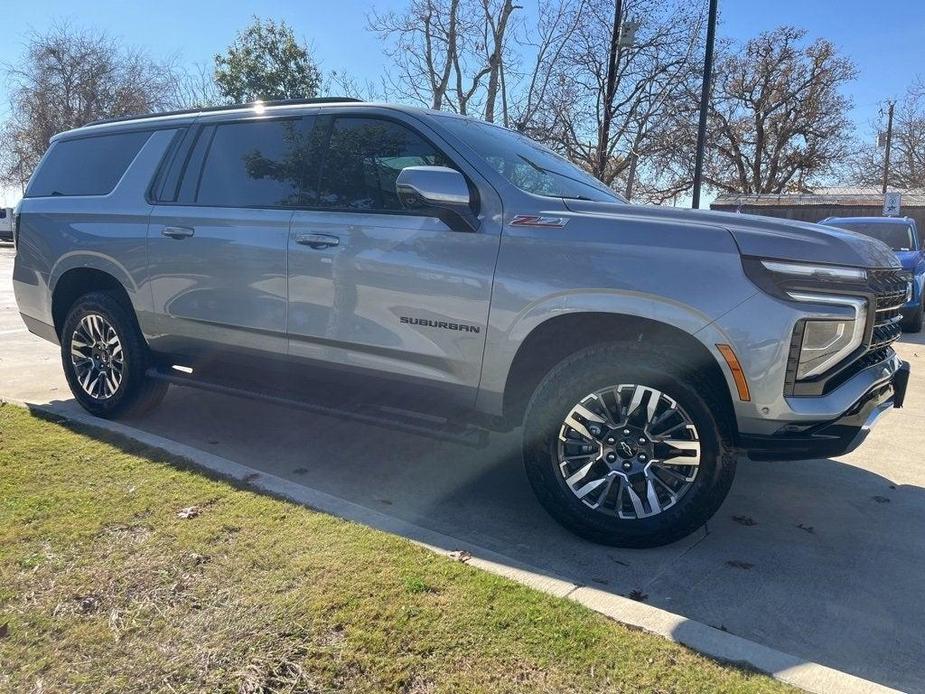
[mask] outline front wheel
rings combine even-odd
[[[68,383],[74,396],[84,409],[99,417],[110,418],[143,414],[157,405],[162,399],[168,387],[166,383],[152,380],[145,375],[149,364],[148,350],[132,314],[116,297],[106,292],[92,292],[79,298],[70,309],[63,325],[61,337],[62,362]]]
[[[598,345],[582,351],[564,360],[547,374],[530,400],[525,419],[523,449],[527,475],[540,502],[552,516],[581,537],[605,544],[628,547],[651,547],[674,542],[702,526],[718,509],[730,489],[736,466],[715,413],[724,412],[717,387],[678,367],[667,352],[651,349],[642,352],[632,345]]]

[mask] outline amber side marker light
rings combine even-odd
[[[750,399],[750,392],[744,372],[731,346],[724,344],[716,344],[717,348],[723,356],[733,375],[740,400],[748,402]]]

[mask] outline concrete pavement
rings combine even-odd
[[[802,658],[903,690],[925,692],[925,603],[921,600],[925,567],[925,471],[921,461],[925,438],[925,337],[907,335],[897,349],[914,367],[906,408],[887,415],[861,449],[841,459],[791,463],[742,463],[728,500],[705,529],[674,545],[654,550],[621,550],[594,545],[575,538],[551,520],[533,498],[517,455],[518,433],[494,437],[484,451],[248,400],[173,387],[159,410],[127,425],[231,460],[258,471],[338,497],[396,519],[484,547],[510,560],[603,592],[624,595],[639,590],[650,604]],[[57,348],[26,333],[15,308],[10,283],[12,248],[0,246],[0,396],[76,409],[62,375]]]

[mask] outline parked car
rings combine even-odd
[[[0,241],[5,242],[13,242],[13,208],[0,208]]]
[[[925,309],[925,253],[915,220],[908,217],[829,217],[820,223],[860,233],[883,242],[895,252],[903,268],[911,273],[908,298],[902,309],[904,330],[911,332],[918,332],[922,331]]]
[[[652,546],[677,540],[699,527],[718,509],[730,487],[740,452],[757,459],[803,459],[841,455],[857,447],[880,415],[903,402],[909,368],[891,348],[906,293],[905,274],[895,256],[880,242],[830,227],[741,215],[634,206],[572,164],[521,134],[470,118],[405,107],[325,100],[312,102],[246,105],[96,123],[54,136],[21,201],[13,286],[21,315],[31,331],[61,345],[62,365],[76,400],[101,418],[137,414],[159,403],[171,382],[317,408],[337,416],[438,435],[521,428],[526,474],[541,503],[560,522],[588,539],[625,546]]]

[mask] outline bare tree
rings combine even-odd
[[[833,171],[850,153],[851,124],[847,114],[852,103],[839,90],[857,75],[851,60],[840,55],[830,42],[820,39],[804,46],[804,29],[782,26],[747,42],[742,47],[724,46],[717,61],[713,95],[711,101],[705,181],[719,191],[751,193],[780,193],[793,190],[807,190],[814,180]]]
[[[472,113],[482,115],[486,120],[493,121],[498,100],[504,85],[504,67],[513,13],[521,7],[510,0],[411,0],[402,12],[371,13],[367,21],[369,29],[375,32],[386,45],[384,50],[395,66],[397,73],[389,76],[388,84],[391,95],[423,104],[438,110],[447,109],[463,114]]]
[[[176,102],[176,78],[172,65],[156,63],[140,51],[123,49],[115,40],[103,32],[77,29],[67,24],[59,24],[44,34],[32,34],[20,61],[7,69],[7,77],[11,86],[10,115],[0,134],[0,176],[4,181],[23,187],[46,149],[50,138],[58,132],[83,125],[95,119],[145,113],[169,107]]]
[[[895,108],[888,187],[903,190],[925,188],[925,83],[919,80],[909,88]],[[882,183],[885,149],[877,143],[859,147],[850,164],[850,177],[856,184],[878,186]],[[882,134],[886,123],[879,122],[875,124]]]
[[[588,0],[579,4],[576,18],[568,23],[566,43],[557,52],[544,87],[544,94],[520,127],[580,165],[609,186],[623,185],[631,193],[634,178],[646,175],[648,183],[642,187],[648,200],[662,188],[671,192],[687,183],[664,180],[667,168],[654,166],[653,154],[667,155],[666,148],[677,152],[667,135],[677,127],[679,118],[687,117],[685,97],[697,77],[704,9],[679,0],[673,3],[654,0],[624,0],[622,13],[613,0]]]
[[[208,66],[201,64],[196,64],[187,70],[174,70],[171,76],[174,82],[172,92],[170,107],[176,109],[189,109],[220,105],[225,103],[225,99],[221,93],[215,80],[213,70]]]
[[[511,117],[503,123],[523,132],[529,130],[534,123],[547,120],[548,97],[552,92],[556,79],[560,77],[560,60],[578,28],[588,0],[560,0],[540,3],[538,20],[535,26],[529,28],[521,24],[515,42],[529,54],[529,68],[523,72],[514,74],[514,84],[511,89],[505,88],[503,103],[505,113],[511,112]],[[502,62],[502,79],[510,69],[505,70]]]

